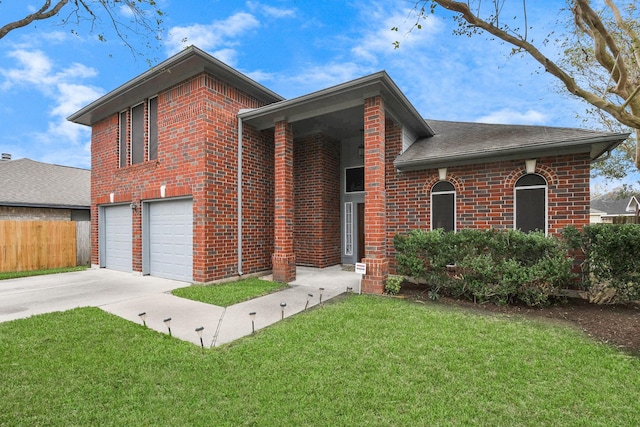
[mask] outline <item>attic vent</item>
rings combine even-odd
[[[1,156],[1,160],[3,161],[7,160],[11,160],[12,156],[10,153],[2,153]]]

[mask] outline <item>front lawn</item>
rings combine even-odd
[[[288,285],[271,281],[262,280],[258,278],[249,278],[238,281],[211,285],[194,285],[173,290],[172,294],[176,296],[218,306],[225,307],[280,290],[287,287]]]
[[[352,295],[295,316],[227,346],[203,351],[197,347],[89,307],[0,324],[0,425],[138,425],[385,426],[441,426],[462,425],[507,426],[637,425],[640,412],[640,359],[592,341],[575,329],[523,319],[477,315],[432,304],[424,305],[391,298]]]

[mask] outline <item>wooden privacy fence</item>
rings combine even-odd
[[[90,248],[90,224],[87,220],[83,222],[61,221],[0,221],[0,272],[26,271],[66,267],[89,264]]]
[[[636,216],[619,216],[617,217],[613,217],[612,223],[615,224],[639,224],[640,222],[640,217]]]

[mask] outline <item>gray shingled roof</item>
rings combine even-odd
[[[548,155],[589,152],[593,159],[612,149],[627,138],[628,134],[614,133],[577,129],[519,125],[507,125],[427,120],[436,135],[418,140],[396,159],[395,166],[401,170],[412,170],[496,161]]]
[[[596,209],[605,213],[608,215],[627,215],[634,214],[635,210],[628,211],[627,209],[630,205],[632,209],[640,198],[640,195],[622,198],[610,197],[609,194],[601,197],[592,199],[591,202],[591,208]]]
[[[25,158],[21,159],[0,161],[0,205],[88,209],[91,205],[90,190],[90,180],[91,174],[90,170],[38,162]]]

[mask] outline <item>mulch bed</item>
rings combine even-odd
[[[640,356],[640,304],[625,304],[597,305],[581,299],[569,299],[566,303],[560,302],[546,307],[538,308],[523,306],[499,306],[491,303],[477,304],[471,301],[454,299],[441,296],[436,303],[446,305],[459,307],[489,314],[496,313],[565,321],[572,323],[580,328],[593,338]],[[400,291],[400,295],[406,298],[417,300],[429,300],[424,285],[405,283]]]

